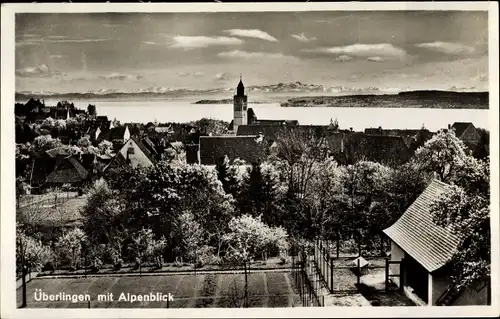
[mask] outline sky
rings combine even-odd
[[[488,89],[488,29],[487,12],[429,11],[304,11],[300,12],[184,13],[99,13],[15,14],[15,45],[16,91],[84,92],[101,89],[138,90],[151,87],[203,89],[236,86],[241,73],[247,86],[295,82],[360,88],[371,87],[386,89],[447,89],[451,87]]]

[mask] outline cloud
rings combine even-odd
[[[141,43],[145,44],[150,45],[155,45],[158,43],[151,41],[144,41]]]
[[[337,61],[345,62],[348,61],[353,60],[353,57],[348,55],[341,55],[336,58]]]
[[[179,77],[201,77],[205,74],[204,73],[199,71],[197,72],[178,72],[176,75]]]
[[[234,51],[225,52],[221,52],[217,54],[219,57],[228,58],[251,59],[281,59],[298,60],[298,58],[291,56],[284,55],[281,53],[258,52],[250,52],[238,50],[232,50]]]
[[[139,75],[129,75],[117,73],[111,73],[111,74],[103,76],[99,76],[100,79],[109,80],[118,80],[122,81],[129,80],[139,80],[144,78],[143,76]]]
[[[125,25],[121,24],[101,24],[102,27],[111,28],[118,27],[122,27]]]
[[[15,46],[37,45],[44,43],[85,43],[100,42],[109,41],[109,39],[95,38],[81,38],[64,36],[52,35],[51,36],[43,37],[38,39],[32,38],[25,40],[21,40],[15,44],[17,45]]]
[[[175,42],[169,47],[176,48],[182,48],[186,49],[199,48],[204,48],[209,46],[222,45],[240,45],[245,42],[240,39],[232,37],[227,37],[221,36],[217,37],[199,36],[185,36],[177,35],[171,39]]]
[[[327,48],[307,49],[301,50],[304,52],[311,52],[331,54],[340,54],[353,56],[358,57],[363,57],[368,58],[374,56],[389,58],[401,58],[406,56],[406,50],[396,47],[391,44],[382,43],[380,44],[355,44],[344,46],[340,46]]]
[[[367,58],[367,61],[372,62],[383,62],[387,61],[383,58],[379,56],[373,56],[375,57],[371,57]]]
[[[48,36],[50,37],[45,37],[38,40],[39,42],[44,43],[85,43],[100,42],[109,41],[109,39],[97,38],[76,38],[61,36]]]
[[[305,42],[305,43],[317,40],[316,37],[307,38],[304,33],[303,31],[300,35],[294,34],[290,35],[296,39],[301,42]]]
[[[224,32],[226,32],[233,36],[245,37],[256,38],[272,42],[278,42],[278,40],[277,39],[266,32],[256,29],[231,29],[229,30],[224,30]]]
[[[443,42],[438,41],[434,42],[424,43],[415,44],[416,47],[430,49],[441,53],[453,55],[458,54],[471,54],[475,52],[475,48],[471,46],[464,45],[459,43],[447,42]]]
[[[49,58],[54,59],[61,59],[67,56],[65,55],[57,54],[53,54],[49,56],[51,57]]]
[[[230,74],[222,72],[221,73],[217,73],[214,78],[217,81],[228,81],[230,77]]]
[[[20,41],[22,42],[17,42],[15,45],[16,47],[25,46],[35,45],[39,44],[37,42],[29,41]]]
[[[52,75],[51,71],[49,68],[46,64],[42,64],[34,67],[29,67],[21,69],[16,70],[16,75],[20,77],[51,77]]]

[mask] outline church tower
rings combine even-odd
[[[239,125],[247,125],[247,97],[244,92],[245,89],[243,84],[241,74],[240,77],[240,81],[237,87],[237,91],[233,101],[234,111],[234,115],[233,128],[236,133]]]

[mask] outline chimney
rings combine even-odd
[[[448,129],[450,130],[451,129],[451,125],[449,123],[448,125]]]

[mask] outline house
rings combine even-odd
[[[479,142],[481,138],[480,134],[479,134],[474,125],[470,122],[455,122],[454,124],[448,127],[455,131],[455,135],[461,140],[462,140],[467,147],[472,150],[476,147]]]
[[[249,136],[201,136],[198,151],[195,146],[188,146],[186,149],[186,158],[188,163],[192,163],[195,157],[194,154],[194,150],[196,150],[196,162],[203,165],[215,165],[223,162],[226,155],[230,161],[232,161],[238,158],[250,164],[259,163],[265,158],[267,150],[267,145],[261,136],[255,135]]]
[[[388,165],[395,165],[407,162],[411,156],[411,151],[401,136],[370,135],[360,132],[355,132],[350,134],[346,134],[346,138],[344,142],[344,149],[349,164],[353,164],[359,161],[364,160],[376,162]]]
[[[424,128],[418,129],[384,129],[381,127],[376,128],[366,128],[364,132],[369,135],[399,136],[400,136],[410,149],[415,150],[433,136],[433,133],[428,130]]]
[[[127,140],[118,151],[111,161],[104,169],[105,170],[110,167],[125,166],[129,166],[133,168],[142,167],[151,167],[156,163],[156,159],[153,154],[148,148],[140,139],[140,138],[134,135]]]
[[[433,180],[424,191],[397,221],[391,226],[383,231],[391,239],[391,262],[402,262],[402,264],[392,264],[389,271],[394,275],[402,274],[402,278],[392,277],[395,284],[399,286],[403,285],[405,292],[422,305],[483,305],[488,304],[489,286],[483,282],[478,282],[471,286],[456,292],[451,288],[450,267],[449,261],[454,253],[460,239],[448,229],[435,224],[430,209],[431,203],[439,197],[450,186],[437,180]]]
[[[76,156],[68,156],[58,162],[55,167],[53,171],[49,174],[45,180],[46,186],[62,186],[68,184],[74,187],[78,187],[83,186],[89,176],[89,173],[75,157]]]

